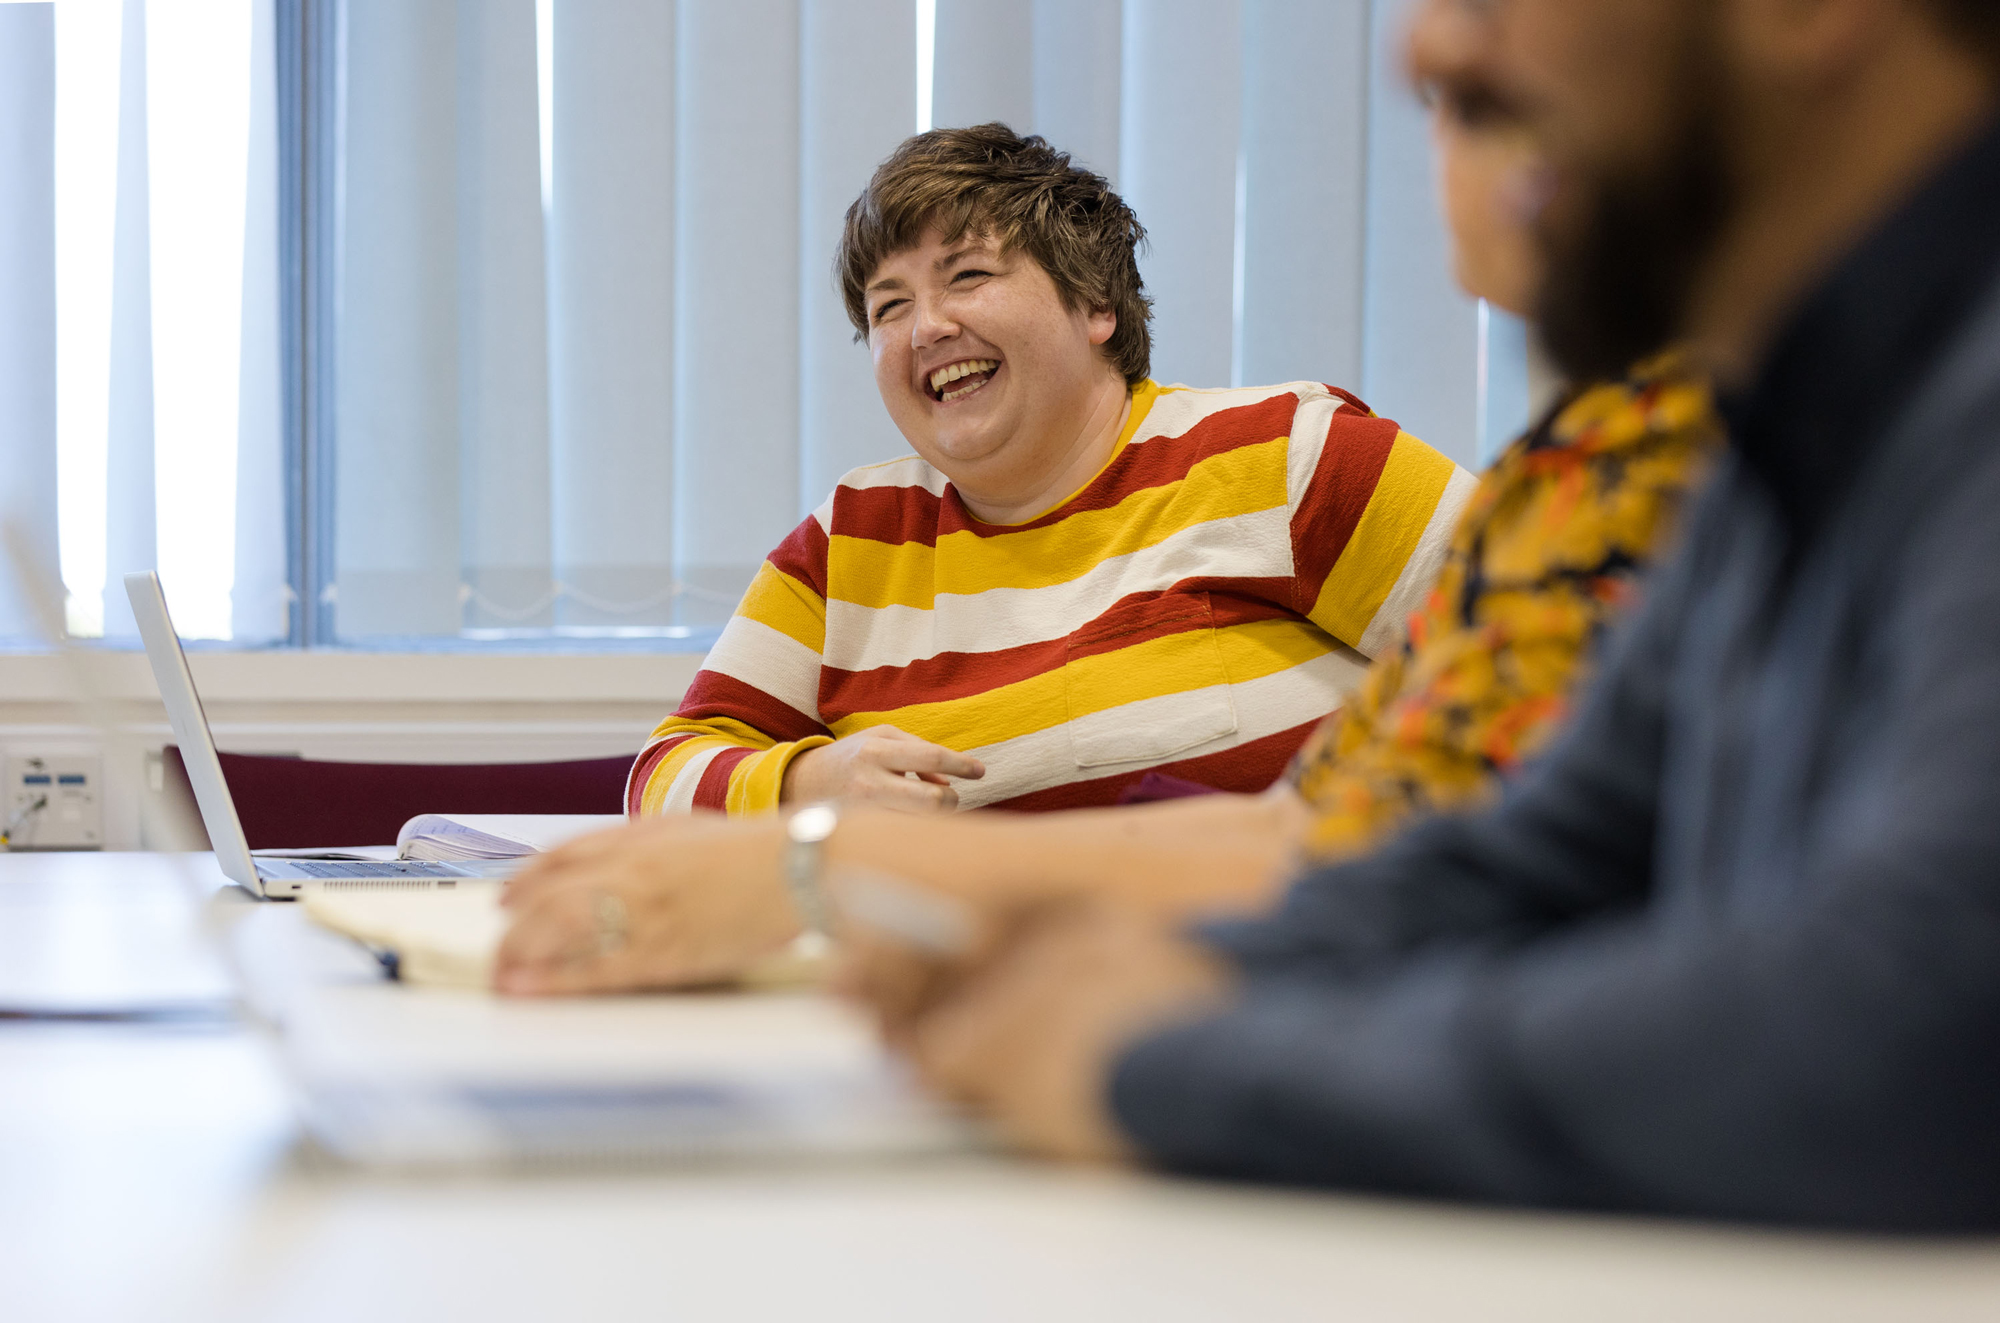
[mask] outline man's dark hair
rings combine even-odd
[[[2000,73],[2000,0],[1928,0],[1940,23],[1952,35],[1977,50],[1990,69]]]
[[[1145,379],[1150,369],[1150,307],[1137,266],[1137,251],[1146,234],[1132,211],[1101,176],[1079,166],[1039,136],[1022,136],[998,122],[967,128],[930,130],[907,139],[883,162],[848,211],[834,269],[858,338],[868,333],[865,287],[883,259],[917,246],[932,227],[950,244],[969,234],[989,235],[1005,249],[1026,252],[1049,274],[1069,310],[1113,311],[1118,325],[1101,350],[1131,385]]]

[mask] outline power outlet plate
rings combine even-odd
[[[6,820],[14,823],[8,848],[12,850],[93,850],[103,848],[102,756],[74,754],[70,755],[17,755],[6,758]],[[47,802],[37,809],[33,807],[44,798]]]

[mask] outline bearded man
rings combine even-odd
[[[1677,340],[1692,345],[1721,384],[1732,452],[1563,740],[1487,813],[1422,825],[1372,856],[1307,876],[1270,916],[1183,934],[1102,898],[990,903],[970,951],[921,961],[883,940],[856,976],[933,1084],[988,1111],[1024,1146],[1068,1157],[1130,1157],[1189,1172],[1533,1204],[1896,1229],[2000,1228],[2000,587],[2000,6],[1981,0],[1429,0],[1411,39],[1417,78],[1447,95],[1500,106],[1531,128],[1550,167],[1531,199],[1548,268],[1537,319],[1561,367],[1589,379]]]

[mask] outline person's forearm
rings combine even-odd
[[[829,866],[871,868],[952,889],[986,893],[1005,888],[1028,894],[1090,891],[1179,914],[1261,908],[1287,873],[1305,813],[1294,798],[1219,795],[1139,807],[1034,815],[991,813],[919,816],[862,809],[849,813],[827,846]]]

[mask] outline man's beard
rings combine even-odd
[[[1585,197],[1579,222],[1557,233],[1546,218],[1536,230],[1546,269],[1535,313],[1544,349],[1561,371],[1577,382],[1620,377],[1636,362],[1662,349],[1685,332],[1700,273],[1711,255],[1734,201],[1725,155],[1725,90],[1713,64],[1689,50],[1679,79],[1670,129],[1649,163],[1576,175]]]

